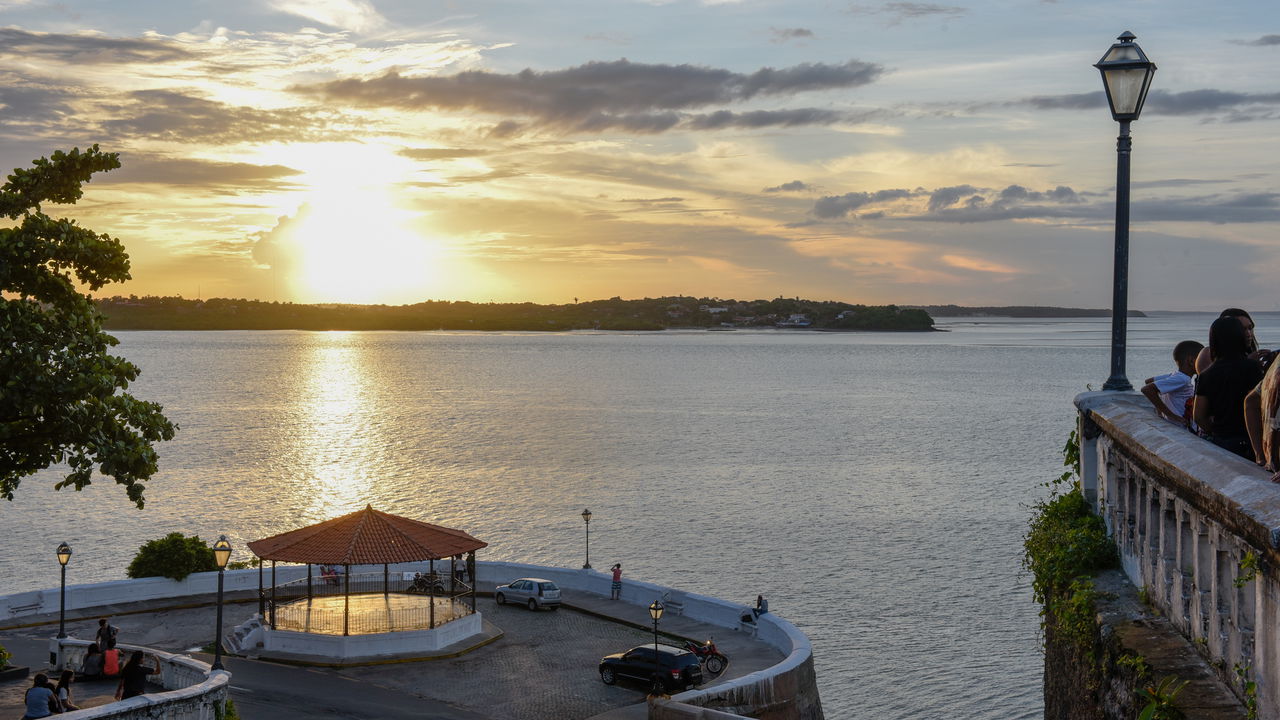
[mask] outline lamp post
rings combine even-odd
[[[655,600],[649,607],[649,612],[653,620],[654,626],[655,660],[657,660],[658,646],[658,623],[664,612],[664,607],[659,600]]]
[[[581,515],[586,527],[586,560],[583,566],[583,569],[592,569],[589,560],[589,524],[593,515],[589,509],[584,509]]]
[[[1133,389],[1125,374],[1129,237],[1130,159],[1131,152],[1130,123],[1139,117],[1156,67],[1134,41],[1136,37],[1132,32],[1123,32],[1095,66],[1101,72],[1112,117],[1121,124],[1117,144],[1117,167],[1111,362],[1111,374],[1103,386],[1103,390],[1128,391]]]
[[[56,549],[56,555],[61,568],[60,608],[59,631],[57,637],[59,639],[66,638],[65,625],[65,597],[66,575],[66,567],[72,554],[72,548],[65,542],[61,542]]]
[[[213,551],[215,562],[218,568],[218,582],[216,632],[214,645],[215,651],[215,657],[212,670],[220,670],[224,669],[221,658],[222,654],[221,642],[222,638],[223,603],[224,574],[232,549],[230,544],[225,535],[221,535],[213,546]]]

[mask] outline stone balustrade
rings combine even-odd
[[[1236,670],[1244,672],[1257,683],[1257,707],[1262,720],[1280,720],[1280,485],[1270,483],[1268,472],[1156,416],[1147,400],[1135,393],[1084,393],[1075,399],[1081,414],[1082,488],[1117,544],[1124,573],[1196,648],[1243,700],[1246,696]]]
[[[142,650],[147,658],[144,662],[150,664],[152,657],[158,661],[160,675],[154,682],[164,688],[165,692],[151,693],[125,700],[63,714],[57,717],[69,720],[217,720],[223,717],[230,677],[227,671],[212,671],[209,665],[189,657],[133,645],[121,644],[117,647],[126,658],[133,650]],[[55,638],[50,641],[51,652],[56,659],[55,670],[78,669],[82,663],[91,642],[74,638]]]

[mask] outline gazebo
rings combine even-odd
[[[250,550],[263,562],[259,562],[259,615],[269,629],[337,635],[336,618],[324,619],[337,610],[316,608],[342,593],[342,636],[363,635],[410,630],[435,630],[437,626],[475,612],[475,551],[488,545],[463,531],[377,511],[368,504],[364,509],[313,525],[248,543]],[[280,584],[276,581],[277,562],[307,564],[307,577]],[[426,562],[427,574],[397,572],[393,581],[390,564]],[[368,600],[370,595],[382,595],[380,601],[363,603],[354,630],[352,624],[352,595]],[[352,566],[382,565],[382,573],[364,573],[353,579]],[[299,609],[304,611],[302,622],[292,615],[279,625],[276,611]],[[448,581],[436,572],[436,561],[449,561]],[[269,589],[264,583],[264,561],[271,561],[271,580]],[[437,602],[445,616],[437,624]],[[322,569],[318,581],[313,570],[316,565]],[[401,604],[393,607],[393,593]],[[425,618],[421,612],[424,601],[427,611]]]

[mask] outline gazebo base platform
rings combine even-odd
[[[323,667],[342,667],[423,661],[458,657],[500,639],[504,634],[501,629],[475,614],[466,619],[474,619],[481,628],[479,632],[434,650],[427,649],[423,645],[379,643],[373,648],[359,641],[391,635],[400,637],[435,631],[420,631],[379,635],[351,636],[307,636],[313,638],[339,642],[332,645],[318,643],[314,645],[293,643],[283,636],[296,636],[305,634],[263,629],[264,646],[245,653],[248,657],[265,659],[290,664]],[[327,654],[329,651],[342,651],[344,655]],[[377,654],[362,654],[375,649]],[[341,641],[358,641],[353,643],[339,643]]]
[[[445,598],[434,598],[434,627],[430,627],[432,598],[418,595],[397,595],[368,594],[350,596],[350,612],[345,613],[348,634],[344,635],[343,597],[321,597],[280,606],[276,610],[276,627],[255,627],[241,645],[245,655],[294,663],[329,666],[357,665],[451,657],[463,654],[501,637],[502,631],[465,605]]]

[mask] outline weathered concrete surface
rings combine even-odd
[[[1100,599],[1096,605],[1097,633],[1091,646],[1083,647],[1061,640],[1048,631],[1044,640],[1046,653],[1044,687],[1046,720],[1128,720],[1137,716],[1147,702],[1137,695],[1139,688],[1156,685],[1169,674],[1189,683],[1178,695],[1175,703],[1188,720],[1238,720],[1245,717],[1245,708],[1207,662],[1171,624],[1139,601],[1137,591],[1120,571],[1108,571],[1094,579]],[[1141,657],[1145,672],[1140,672],[1136,659]]]

